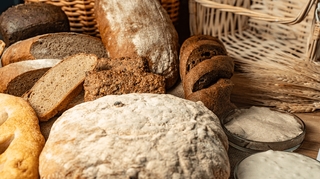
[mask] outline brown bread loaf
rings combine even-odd
[[[68,17],[60,7],[45,3],[25,3],[21,4],[15,5],[9,8],[1,14],[0,19],[0,32],[7,47],[14,43],[18,41],[33,37],[39,35],[48,33],[61,32],[66,32],[70,31]]]
[[[163,94],[166,92],[165,87],[165,79],[163,76],[149,72],[148,62],[146,58],[134,57],[125,57],[121,58],[117,58],[99,59],[95,69],[91,71],[86,73],[86,77],[84,83],[84,88],[85,92],[84,99],[86,101],[90,101],[108,95],[116,95],[132,93],[154,93]]]
[[[67,108],[69,102],[73,99],[82,91],[83,87],[83,82],[85,78],[85,72],[90,71],[93,69],[97,62],[97,56],[92,54],[80,54],[82,53],[67,57],[58,64],[51,68],[36,82],[34,86],[23,95],[23,98],[30,103],[30,104],[35,110],[40,121],[46,121]]]
[[[9,46],[3,53],[1,60],[3,66],[7,65],[11,63],[25,60],[38,59],[64,59],[65,57],[80,53],[95,54],[98,58],[108,57],[107,52],[102,42],[99,38],[88,35],[71,32],[60,32],[58,33],[53,33],[40,35],[17,42]]]
[[[35,60],[27,60],[9,64],[9,65],[0,68],[0,93],[5,93],[10,94],[16,96],[20,96],[23,94],[32,87],[39,78],[48,70],[52,67],[60,62],[62,60],[56,59],[39,59]]]
[[[233,75],[234,69],[234,62],[232,58],[227,55],[226,49],[222,42],[217,38],[206,35],[197,35],[185,40],[181,47],[183,47],[180,52],[180,72],[185,98],[192,101],[202,101],[206,107],[215,113],[218,117],[222,117],[226,113],[237,107],[230,102],[230,95],[234,85],[230,79]]]
[[[179,73],[178,69],[179,63],[178,55],[179,47],[178,34],[169,16],[158,0],[128,0],[124,2],[116,0],[96,0],[94,8],[99,31],[103,42],[107,49],[111,58],[138,56],[147,58],[149,62],[150,71],[164,76],[166,80],[166,89],[171,88],[177,81],[179,77]]]

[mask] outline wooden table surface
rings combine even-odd
[[[306,126],[306,135],[304,140],[302,144],[295,152],[311,157],[315,159],[316,159],[320,148],[320,112],[315,112],[311,113],[301,113],[295,114],[303,120]]]

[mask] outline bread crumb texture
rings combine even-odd
[[[228,179],[230,174],[230,167],[227,153],[228,147],[227,138],[222,129],[218,118],[200,102],[192,102],[169,94],[132,93],[121,95],[108,95],[93,101],[82,103],[64,112],[52,126],[51,132],[40,157],[40,178],[158,178],[198,178],[211,178]]]

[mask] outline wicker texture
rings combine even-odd
[[[82,33],[87,34],[94,36],[100,36],[95,19],[94,10],[94,0],[26,0],[23,2],[28,3],[32,2],[41,3],[47,3],[55,5],[61,7],[68,17],[70,24],[70,30],[74,32]],[[180,3],[179,0],[160,0],[161,4],[168,13],[173,23],[174,23],[178,20],[179,10]]]
[[[276,107],[280,109],[292,112],[310,112],[320,108],[320,77],[319,54],[318,46],[319,40],[319,23],[316,19],[315,11],[317,7],[318,0],[235,0],[189,0],[190,28],[191,34],[203,34],[216,36],[223,41],[228,51],[229,55],[235,59],[235,73],[232,79],[235,85],[232,95],[232,101],[249,105],[256,105]]]

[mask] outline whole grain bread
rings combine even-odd
[[[97,179],[114,178],[120,179],[146,178],[169,179],[167,178],[228,179],[230,175],[230,166],[227,152],[228,148],[228,140],[217,117],[200,102],[194,102],[166,94],[154,94],[146,93],[140,94],[132,93],[123,95],[110,95],[91,101],[80,104],[64,112],[53,124],[47,141],[39,159],[40,163],[39,170],[41,178],[93,178]]]
[[[3,39],[7,46],[9,46],[14,43],[18,41],[33,37],[39,35],[48,33],[61,32],[66,32],[70,31],[69,21],[67,16],[61,8],[57,6],[51,4],[43,3],[24,3],[12,6],[2,13],[0,17],[0,33]]]
[[[165,79],[163,76],[149,72],[148,62],[146,58],[136,57],[123,57],[121,58],[109,58],[99,59],[97,64],[94,70],[86,73],[86,77],[84,83],[84,91],[85,89],[84,101],[90,101],[108,95],[116,95],[132,93],[154,93],[163,94],[166,92],[165,85]]]
[[[25,60],[38,59],[63,59],[66,57],[79,53],[95,54],[99,58],[108,57],[107,52],[102,42],[99,38],[88,35],[71,32],[59,32],[57,33],[53,33],[40,35],[17,42],[9,46],[3,53],[1,60],[3,66],[7,65],[11,63]]]
[[[96,0],[94,9],[99,31],[103,42],[107,49],[111,58],[127,57],[138,56],[147,58],[149,62],[150,71],[164,76],[166,80],[166,88],[169,89],[176,83],[179,77],[179,60],[178,56],[179,50],[179,41],[178,34],[167,12],[157,0],[127,0],[126,3],[116,0]]]
[[[85,54],[81,53],[71,56],[67,57],[58,64],[51,68],[36,82],[32,88],[23,95],[24,99],[29,102],[36,112],[40,121],[46,121],[57,114],[63,111],[67,108],[69,102],[73,99],[80,93],[83,88],[83,82],[85,78],[85,72],[92,70],[97,62],[97,56],[92,54]]]
[[[22,95],[33,86],[38,79],[48,70],[52,67],[59,63],[62,60],[58,59],[38,59],[36,60],[27,60],[14,63],[8,65],[4,67],[0,68],[0,93],[5,93],[10,94],[16,96],[20,96]]]

